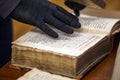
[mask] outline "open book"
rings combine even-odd
[[[57,74],[70,77],[73,78],[80,78],[94,66],[108,55],[112,49],[113,42],[112,35],[113,35],[117,32],[120,32],[120,21],[119,19],[115,19],[98,17],[91,16],[85,15],[84,14],[80,16],[80,22],[82,26],[79,30],[75,30],[74,34],[67,34],[58,30],[55,29],[59,34],[60,35],[58,39],[54,39],[48,36],[42,32],[38,29],[33,29],[35,30],[30,31],[12,43],[13,44],[12,49],[12,65],[21,67],[26,68],[31,68],[29,69],[36,68],[41,69],[41,70],[56,74]]]

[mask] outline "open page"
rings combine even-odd
[[[17,79],[18,80],[76,80],[74,79],[73,79],[66,77],[54,74],[53,74],[39,70],[36,68],[33,69],[27,73],[23,76]]]
[[[120,21],[119,19],[116,19],[112,18],[114,19],[110,18],[106,18],[98,17],[90,16],[82,14],[81,15],[79,18],[79,20],[82,26],[81,27],[80,31],[84,32],[97,33],[106,34],[110,34],[110,33],[112,30],[114,26],[114,29],[117,28],[115,29],[120,28],[120,22],[119,24],[115,26],[116,23]]]
[[[50,37],[43,33],[38,29],[36,29],[34,30],[29,32],[21,37],[12,43],[20,46],[23,46],[35,48],[46,51],[50,51],[55,54],[59,54],[73,56],[78,56],[85,52],[88,49],[97,43],[107,35],[101,34],[92,34],[88,33],[76,32],[73,34],[67,34],[58,30],[55,29],[56,33],[57,31],[59,35],[59,38],[55,39]]]

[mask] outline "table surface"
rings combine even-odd
[[[108,56],[102,61],[87,73],[81,80],[110,80],[112,75],[114,64],[115,61],[116,51],[117,48],[115,47],[111,54]],[[27,71],[15,69],[10,67],[10,62],[7,63],[7,64],[0,69],[0,80],[15,80],[26,73]]]

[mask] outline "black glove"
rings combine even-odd
[[[66,0],[65,3],[65,5],[74,10],[75,15],[78,16],[80,15],[80,12],[78,12],[86,7],[87,6],[85,6],[81,4],[75,3],[77,2],[72,2],[68,0]]]
[[[16,8],[11,14],[12,17],[17,20],[22,22],[36,26],[44,32],[50,36],[56,38],[58,37],[58,34],[47,26],[46,23],[47,23],[54,26],[55,27],[60,30],[69,34],[72,34],[74,32],[72,28],[72,27],[76,28],[80,28],[80,26],[81,26],[77,17],[69,13],[62,8],[52,3],[48,2],[48,0],[21,0],[21,1]]]

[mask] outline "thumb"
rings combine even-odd
[[[85,8],[87,6],[81,5],[83,4],[78,4],[78,3],[66,0],[65,3],[65,5],[74,10],[75,15],[78,16],[80,15],[79,10],[81,10]]]

